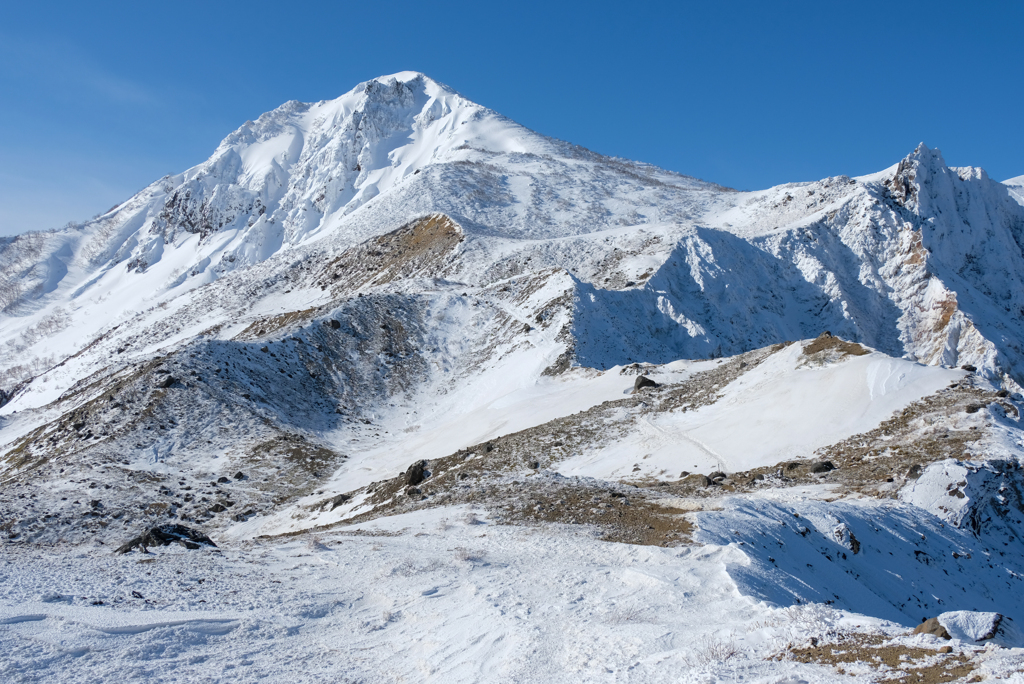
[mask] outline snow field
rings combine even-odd
[[[85,679],[176,682],[215,681],[356,681],[495,682],[499,681],[778,682],[781,675],[809,681],[844,681],[822,667],[761,660],[786,645],[835,627],[889,628],[878,621],[813,606],[779,610],[740,596],[727,568],[745,562],[743,553],[733,546],[674,549],[607,544],[570,531],[499,527],[467,509],[439,509],[426,514],[382,520],[355,530],[287,540],[225,545],[219,552],[187,552],[168,547],[148,555],[111,556],[107,550],[89,549],[70,556],[35,548],[7,556],[1,566],[5,591],[0,609],[0,629],[5,645],[7,682],[78,681]],[[710,653],[736,651],[723,662],[709,662]]]
[[[608,478],[649,477],[678,478],[681,471],[704,473],[744,471],[789,460],[810,458],[818,448],[871,429],[894,412],[964,376],[963,372],[925,366],[875,353],[847,357],[838,362],[819,367],[806,363],[802,356],[805,343],[796,343],[777,353],[723,389],[719,401],[692,411],[660,413],[652,418],[641,418],[636,430],[626,438],[591,453],[582,454],[561,463],[558,470],[564,474]],[[650,376],[658,382],[671,381],[656,370]]]

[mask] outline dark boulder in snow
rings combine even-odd
[[[944,626],[939,621],[935,616],[926,620],[915,628],[913,634],[931,634],[947,640],[952,638]]]
[[[427,462],[423,459],[412,464],[405,472],[402,476],[404,483],[409,486],[414,486],[419,484],[426,479],[426,475],[425,470]]]
[[[634,385],[634,392],[647,387],[657,387],[658,385],[653,380],[643,375],[641,375],[636,378]]]
[[[216,547],[210,538],[197,530],[178,524],[168,524],[151,528],[143,534],[129,541],[117,549],[116,553],[126,553],[136,548],[140,548],[144,553],[151,546],[166,546],[172,543],[178,543],[189,549],[198,549],[203,546]]]
[[[831,461],[824,461],[811,464],[810,469],[810,473],[826,473],[832,471],[836,469],[834,465]]]
[[[240,471],[235,473],[233,477],[237,480],[241,480],[245,479],[245,476],[243,472]]]
[[[330,319],[329,324],[330,328],[335,330],[340,329],[341,325],[340,321],[339,321],[335,319]]]
[[[976,372],[977,368],[973,365],[969,364],[965,364],[961,366],[961,369],[970,372]]]

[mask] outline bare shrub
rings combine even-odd
[[[456,559],[463,562],[474,563],[484,562],[484,552],[479,550],[472,550],[461,547],[457,547],[455,550],[455,555]]]
[[[739,652],[735,645],[732,641],[722,641],[711,635],[704,635],[698,640],[696,650],[684,659],[690,667],[706,667],[724,662],[736,656]]]

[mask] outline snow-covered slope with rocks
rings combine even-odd
[[[616,654],[608,679],[664,680],[659,661],[713,664],[729,658],[724,631],[744,628],[745,657],[759,660],[781,649],[800,659],[793,630],[752,626],[751,616],[805,603],[828,603],[851,612],[814,621],[816,631],[852,625],[912,626],[917,611],[1020,611],[1018,603],[998,603],[1003,582],[1016,582],[1017,566],[974,563],[970,591],[952,579],[969,570],[945,554],[991,558],[1019,547],[1024,357],[1024,185],[990,180],[981,168],[947,168],[939,152],[922,145],[885,171],[743,193],[637,162],[611,158],[532,132],[416,72],[368,80],[336,100],[311,104],[290,102],[231,133],[205,163],[164,179],[79,227],[0,240],[0,531],[21,560],[4,570],[14,579],[40,546],[77,550],[106,573],[106,552],[149,527],[168,522],[200,528],[226,547],[225,571],[261,562],[238,550],[273,544],[283,573],[297,550],[280,535],[387,534],[424,524],[488,549],[458,554],[458,582],[472,582],[478,557],[503,558],[517,525],[590,554],[609,544],[664,546],[687,554],[651,557],[659,567],[682,562],[691,580],[672,580],[674,624],[711,619],[688,592],[700,585],[734,607],[704,648],[680,647],[681,628],[663,650]],[[516,629],[496,630],[483,672],[450,655],[425,678],[475,680],[536,673],[522,661],[530,640]],[[401,540],[388,547],[386,562],[363,559],[358,581],[408,591],[422,570],[400,564],[395,554],[424,552],[447,568],[441,546]],[[31,615],[4,603],[0,626],[22,645],[12,658],[27,679]],[[393,617],[362,623],[368,635],[360,648],[379,654],[403,608],[377,600]],[[265,623],[222,607],[207,616],[219,637]],[[61,593],[61,610],[37,606],[39,621],[93,624]],[[824,666],[748,666],[750,675],[820,676]],[[348,630],[352,624],[310,598],[315,623]],[[163,616],[140,639],[165,625],[195,625],[163,598]],[[332,579],[344,565],[314,540],[309,546]],[[97,621],[114,632],[139,606],[125,604]],[[491,567],[479,591],[512,591]],[[907,547],[905,529],[916,519],[929,540]],[[378,656],[351,676],[380,674]],[[485,519],[497,548],[472,530]],[[454,648],[467,636],[442,620]],[[278,671],[257,657],[253,677]],[[623,594],[649,601],[650,584]],[[895,575],[902,579],[881,592],[875,585]],[[571,581],[593,582],[586,569]]]

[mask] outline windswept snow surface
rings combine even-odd
[[[388,519],[361,528],[361,533],[257,544],[215,552],[159,551],[144,561],[87,548],[72,557],[43,549],[6,554],[0,564],[5,590],[0,612],[6,681],[263,681],[466,682],[562,682],[851,681],[824,667],[763,660],[786,645],[836,627],[895,628],[883,622],[818,606],[776,609],[739,595],[727,568],[747,561],[736,545],[673,549],[606,544],[575,533],[497,527],[467,509],[439,509],[430,514]],[[714,651],[724,648],[737,652],[726,663],[715,662]]]

